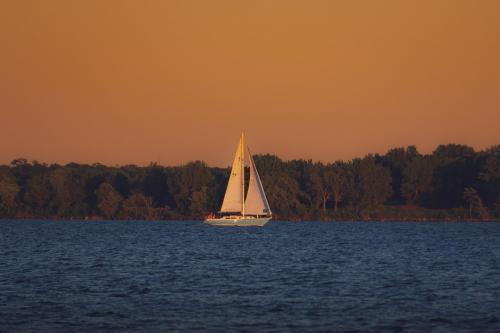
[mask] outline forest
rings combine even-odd
[[[476,151],[467,145],[448,144],[438,146],[431,154],[420,154],[415,146],[392,148],[385,154],[370,154],[362,158],[325,163],[302,159],[285,161],[274,155],[258,155],[254,157],[275,219],[301,221],[314,220],[331,221],[354,220],[434,220],[438,221],[459,220],[492,221],[500,219],[500,144],[481,151]],[[77,219],[94,220],[109,219],[132,220],[175,220],[202,219],[210,212],[216,212],[220,207],[230,172],[229,168],[208,167],[203,161],[194,161],[181,166],[163,166],[152,163],[148,166],[107,166],[100,164],[47,164],[20,158],[0,167],[0,218]]]

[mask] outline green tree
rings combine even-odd
[[[214,183],[214,177],[210,168],[204,162],[198,161],[193,161],[181,167],[173,168],[170,172],[170,176],[168,180],[168,185],[172,192],[175,208],[179,214],[190,216],[193,208],[197,210],[196,214],[200,214],[209,210],[215,210],[217,206],[214,200],[209,201],[208,198],[216,198],[218,190]],[[202,202],[201,198],[206,195],[207,199]],[[227,182],[227,178],[223,181]]]
[[[19,167],[29,165],[28,160],[25,158],[19,158],[12,160],[11,165],[11,166],[15,168],[15,167]]]
[[[355,159],[352,164],[354,175],[354,184],[355,188],[354,195],[354,200],[359,212],[369,212],[374,210],[384,203],[390,196],[392,192],[390,170],[380,165],[376,164],[373,156],[368,156],[362,159]]]
[[[464,189],[463,196],[469,207],[469,217],[472,218],[474,213],[474,215],[482,219],[488,219],[488,212],[481,199],[476,189],[469,187]]]
[[[404,175],[404,171],[409,163],[414,159],[420,156],[415,146],[409,146],[405,148],[403,147],[390,149],[382,158],[384,166],[388,167],[391,173],[392,185],[392,194],[390,199],[389,199],[391,203],[396,204],[403,204],[405,197],[402,192],[402,186]]]
[[[169,192],[167,180],[167,176],[164,168],[156,165],[153,165],[149,167],[145,178],[144,178],[142,186],[144,195],[152,198],[153,202],[156,207],[162,207],[171,202],[170,192]]]
[[[500,146],[495,146],[477,153],[470,147],[462,145],[440,145],[431,155],[419,155],[415,147],[397,148],[389,150],[386,155],[370,155],[364,158],[330,164],[315,163],[310,160],[298,160],[284,161],[273,155],[260,155],[254,156],[273,213],[279,218],[302,219],[312,219],[322,215],[326,217],[331,207],[336,218],[376,217],[382,205],[399,205],[407,202],[427,208],[448,209],[443,213],[453,217],[465,207],[470,207],[470,217],[483,218],[489,213],[500,217]],[[129,165],[118,167],[108,167],[98,163],[91,165],[72,163],[63,166],[55,164],[49,166],[21,158],[8,165],[0,165],[0,216],[25,216],[66,218],[93,215],[141,219],[176,218],[199,218],[207,212],[218,210],[225,192],[230,168],[211,168],[199,161],[176,167],[164,167],[153,164],[147,167]],[[394,206],[383,211],[407,211]]]
[[[107,219],[111,219],[115,217],[118,210],[123,199],[123,197],[115,190],[111,184],[107,183],[102,183],[96,192],[98,203],[98,208],[103,217]]]
[[[191,214],[198,217],[202,217],[206,215],[209,211],[209,204],[208,200],[207,187],[202,187],[200,190],[193,192],[192,197],[190,208]]]
[[[130,197],[123,201],[123,217],[128,219],[145,220],[155,220],[159,218],[160,214],[159,210],[155,209],[152,198],[144,196],[142,193],[133,193]]]
[[[36,216],[48,216],[50,213],[51,192],[51,186],[46,174],[40,174],[32,177],[26,184],[26,190],[24,196],[24,201],[28,208],[30,212]]]
[[[84,203],[85,196],[84,189],[85,180],[82,173],[79,169],[71,167],[64,167],[56,166],[49,175],[49,181],[52,191],[52,198],[51,203],[53,212],[60,217],[83,217],[88,214],[86,206]]]
[[[432,159],[427,156],[424,157],[418,156],[405,166],[406,167],[403,172],[403,180],[401,186],[401,192],[406,201],[413,204],[421,203],[424,196],[429,194],[432,190],[432,185],[434,166]]]
[[[465,187],[474,187],[477,182],[478,170],[478,166],[474,158],[463,158],[449,159],[434,162],[438,165],[434,170],[432,185],[432,191],[430,200],[433,208],[447,209],[457,207],[461,207],[463,204],[463,192]]]
[[[310,208],[314,211],[321,207],[322,208],[323,218],[326,218],[326,203],[330,196],[329,188],[326,181],[329,175],[321,163],[314,163],[310,160],[308,160],[306,166],[304,169],[304,189],[308,195],[304,195],[309,199]]]
[[[128,197],[130,194],[132,187],[132,186],[129,179],[123,172],[120,171],[115,174],[112,185],[123,197]]]
[[[500,198],[500,155],[494,155],[492,154],[487,156],[480,167],[480,171],[478,177],[477,187],[486,205],[492,207],[499,196]]]
[[[0,174],[0,217],[7,217],[14,216],[17,208],[16,198],[20,190],[20,188],[16,183],[14,178],[8,175]]]
[[[336,162],[327,168],[330,170],[326,172],[325,177],[325,182],[329,188],[329,191],[333,200],[333,209],[335,214],[338,212],[339,204],[348,198],[350,193],[352,193],[354,186],[353,178],[351,174],[349,174],[349,164],[342,162]]]
[[[470,157],[474,156],[475,152],[473,148],[465,145],[455,144],[448,144],[446,145],[440,145],[434,150],[433,155],[435,157],[439,160],[444,161],[442,160],[456,159]]]
[[[290,165],[284,162],[276,156],[267,154],[265,155],[257,155],[253,157],[260,174],[261,178],[269,203],[274,215],[279,218],[281,216],[294,218],[306,216],[306,210],[301,200],[301,193],[297,175],[294,172]]]
[[[500,197],[498,197],[493,206],[493,211],[497,219],[500,219]]]

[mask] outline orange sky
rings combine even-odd
[[[63,163],[70,162],[116,164],[146,164],[152,161],[171,166],[199,158],[213,165],[230,165],[241,129],[245,131],[255,153],[275,153],[284,158],[308,158],[325,161],[361,156],[369,152],[384,152],[390,147],[414,144],[423,152],[429,152],[439,143],[465,143],[480,149],[500,142],[500,0],[343,1],[327,0],[200,1],[20,0],[0,2],[0,163],[7,163],[17,157]]]

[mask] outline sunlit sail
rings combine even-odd
[[[262,183],[252,156],[249,149],[248,150],[250,169],[250,174],[248,192],[245,199],[245,140],[243,132],[240,139],[235,155],[224,198],[221,209],[217,215],[211,214],[205,221],[207,224],[219,226],[263,226],[271,219],[272,214]]]
[[[238,147],[236,151],[227,187],[221,209],[220,211],[226,213],[231,212],[236,213],[242,213],[243,209],[244,201],[243,202],[244,194],[244,187],[241,185],[244,181],[244,170],[242,166],[244,163],[244,155],[242,149],[244,142],[244,137],[242,136],[239,143]]]
[[[251,154],[249,149],[248,151],[249,153],[250,167],[250,171],[249,186],[245,201],[245,213],[252,215],[271,215],[271,210],[268,203],[259,175]]]

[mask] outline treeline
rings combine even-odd
[[[325,164],[304,160],[284,161],[274,155],[258,155],[254,157],[274,215],[280,219],[311,220],[384,219],[489,220],[500,219],[500,144],[479,152],[465,145],[439,145],[432,154],[420,154],[414,146],[390,149],[385,155],[371,154],[362,158]],[[132,165],[116,167],[70,163],[66,165],[49,165],[17,158],[9,165],[0,166],[0,217],[68,219],[200,219],[210,212],[218,210],[221,204],[230,170],[226,168],[208,167],[205,163],[197,161],[176,167],[165,167],[155,164],[145,167]]]

